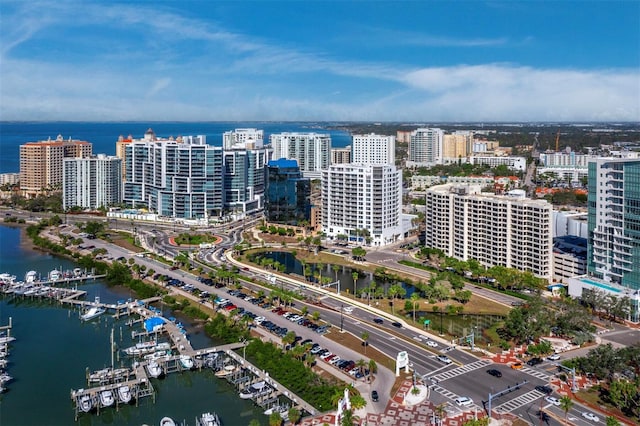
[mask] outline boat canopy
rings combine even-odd
[[[156,316],[148,319],[144,321],[144,327],[147,332],[153,332],[155,331],[165,323],[165,319],[162,317]]]

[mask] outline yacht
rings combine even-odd
[[[181,355],[179,359],[180,363],[184,369],[190,370],[194,368],[194,362],[192,358],[190,356],[186,355]]]
[[[147,364],[146,368],[150,376],[154,378],[158,378],[163,372],[162,368],[154,359]]]
[[[233,373],[236,369],[235,365],[230,365],[225,366],[221,369],[215,373],[215,376],[220,377],[225,377]]]
[[[99,395],[101,404],[105,407],[108,407],[114,404],[115,401],[113,393],[111,390],[102,390]]]
[[[89,412],[93,407],[93,402],[91,398],[88,394],[85,394],[78,398],[78,406],[82,412]]]
[[[89,306],[80,317],[82,321],[88,321],[93,319],[105,313],[106,309],[100,306],[100,297],[96,295],[95,300],[92,304],[88,305]]]
[[[119,400],[123,403],[128,403],[132,400],[132,395],[131,390],[129,386],[125,384],[117,388],[118,396]]]
[[[271,388],[270,388],[265,381],[259,381],[242,390],[239,395],[241,399],[252,399],[258,397],[263,396],[271,392]]]
[[[218,416],[214,411],[214,413],[206,412],[208,413],[203,413],[197,420],[196,422],[197,426],[221,426],[221,424],[220,420]]]
[[[55,269],[49,272],[49,281],[56,281],[61,279],[62,277],[62,273],[59,271]]]
[[[264,411],[264,414],[268,416],[276,412],[278,412],[283,420],[286,420],[288,417],[289,406],[280,404],[278,404]]]
[[[154,340],[151,340],[146,342],[141,342],[131,347],[124,349],[124,351],[127,355],[134,356],[138,356],[162,350],[170,350],[170,344],[166,342],[158,343]]]

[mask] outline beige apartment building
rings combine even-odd
[[[50,140],[34,142],[28,142],[20,146],[20,189],[26,197],[33,197],[45,191],[61,190],[63,179],[63,158],[91,157],[92,153],[92,144],[88,142],[70,139],[66,140],[60,134],[54,141]]]
[[[431,187],[426,192],[426,246],[443,250],[447,256],[462,260],[475,259],[487,267],[499,265],[525,271],[531,271],[534,275],[551,281],[553,273],[552,205],[543,200],[533,200],[525,198],[524,191],[516,190],[502,196],[481,192],[481,185],[455,185],[448,184]]]

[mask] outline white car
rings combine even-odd
[[[583,412],[582,415],[584,418],[594,422],[599,422],[599,418],[597,416],[590,412]]]
[[[438,355],[436,358],[440,361],[446,364],[450,364],[452,363],[451,359],[450,359],[445,355]]]
[[[462,396],[464,397],[459,397],[454,400],[455,403],[459,406],[468,406],[473,404],[473,400],[468,397],[466,397]]]
[[[438,345],[435,341],[431,340],[429,340],[425,343],[429,346],[431,347],[435,347],[434,348],[438,346]]]
[[[560,355],[556,354],[554,354],[549,356],[548,355],[547,360],[553,361],[556,361],[560,359]]]
[[[547,402],[556,406],[560,406],[560,400],[557,398],[550,396],[548,396],[544,398]]]

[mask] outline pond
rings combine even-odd
[[[307,266],[306,279],[313,282],[317,282],[325,280],[334,283],[340,280],[341,291],[349,294],[358,293],[360,290],[368,288],[374,279],[373,273],[360,270],[343,265],[323,264],[321,268],[319,263],[309,263]],[[303,263],[299,260],[290,252],[278,251],[268,251],[257,253],[251,260],[259,264],[259,257],[270,259],[283,265],[283,272],[288,274],[297,275],[301,278],[305,275]],[[381,295],[386,295],[388,288],[395,282],[380,282],[376,281],[376,287],[381,290]],[[398,282],[406,291],[405,297],[410,297],[413,292],[416,291],[415,287],[402,282]],[[354,288],[354,273],[358,274]]]

